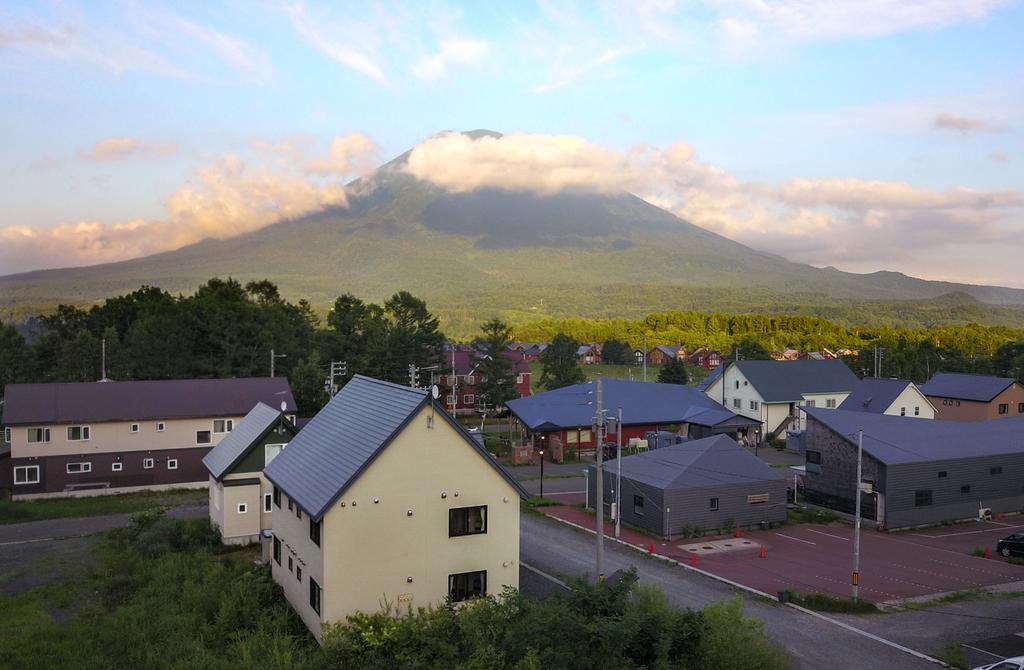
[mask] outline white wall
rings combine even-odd
[[[905,409],[905,416],[911,417],[915,417],[915,408],[918,408],[920,413],[916,418],[935,419],[935,409],[927,399],[914,384],[909,384],[885,411],[884,414],[890,415],[901,416],[901,409]]]

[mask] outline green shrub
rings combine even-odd
[[[816,611],[838,613],[865,614],[872,614],[881,612],[874,604],[864,600],[840,597],[819,593],[802,594],[793,590],[787,590],[791,602]]]

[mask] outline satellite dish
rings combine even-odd
[[[434,400],[438,399],[440,395],[440,390],[438,386],[439,385],[434,384],[431,388],[431,395]]]
[[[282,399],[280,406],[281,411],[283,412],[287,411],[287,402],[283,400]]]

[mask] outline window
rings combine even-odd
[[[272,504],[273,498],[272,494],[267,493],[263,497],[263,509],[264,513],[272,513]]]
[[[737,380],[733,383],[735,384],[735,388],[738,389],[740,388],[740,382],[741,381]]]
[[[282,443],[280,444],[267,444],[264,446],[265,458],[264,465],[269,465],[272,461],[275,458],[279,455],[286,445],[286,443]]]
[[[472,572],[453,574],[449,575],[449,596],[452,602],[459,602],[467,600],[471,598],[486,595],[486,571],[477,571]]]
[[[805,406],[809,407],[813,407],[812,408],[816,406],[816,401],[812,399],[810,400],[806,400],[805,405]]]
[[[248,512],[248,508],[247,503],[239,503],[237,506],[237,513],[240,514],[245,514]]]
[[[998,466],[994,467],[990,467],[990,475],[998,475],[1002,474],[1003,470],[1002,466]]]
[[[487,530],[487,506],[475,506],[473,507],[451,508],[449,512],[449,537],[453,537],[478,534],[485,534]]]
[[[50,428],[29,428],[27,431],[27,441],[30,443],[46,443],[50,442]]]
[[[1008,403],[1000,403],[998,406],[998,414],[1003,415],[1008,414],[1009,408]]]
[[[287,560],[287,568],[289,572],[293,572],[294,566],[293,557],[289,556]]]
[[[217,419],[213,421],[213,433],[225,433],[233,431],[233,420],[229,419]]]
[[[806,462],[810,464],[821,465],[821,452],[811,450],[807,450],[805,453]]]
[[[321,608],[321,588],[312,577],[309,581],[309,603],[311,608],[318,614],[320,614]]]
[[[751,411],[758,411],[759,407],[759,402],[754,400],[750,400],[752,401],[749,401],[749,406]]]
[[[312,542],[318,546],[322,545],[321,544],[322,521],[314,521],[311,517],[309,520],[309,537]]]
[[[302,580],[302,567],[297,565],[296,568],[296,573],[295,571],[297,581],[301,582]]]
[[[769,502],[770,498],[770,494],[766,493],[760,494],[752,494],[747,496],[747,504],[761,504]]]
[[[831,408],[833,409],[837,407],[837,403],[836,399],[832,398],[833,399],[826,399],[826,408]]]
[[[297,517],[300,521],[302,518],[302,512],[301,508],[297,505],[295,505],[296,518]]]
[[[939,471],[938,474],[938,478],[946,478],[947,476],[947,471]]]
[[[212,442],[211,431],[207,430],[196,431],[196,445],[206,444],[210,444]]]
[[[919,406],[915,406],[914,411],[914,416],[919,416],[920,414],[920,408]]]
[[[472,394],[466,394],[463,398],[463,402],[467,405],[471,405],[475,404],[475,396]]]
[[[119,461],[111,463],[111,470],[115,472],[119,472],[122,471],[123,467],[123,463]]]
[[[290,423],[294,425],[296,422],[296,416],[294,415],[287,415],[287,417]]]
[[[146,469],[152,469],[154,466],[154,459],[152,458],[144,458],[143,461],[143,468]]]
[[[38,484],[40,480],[40,468],[37,464],[32,466],[18,466],[14,467],[14,485]]]
[[[4,441],[8,443],[12,443],[12,431],[10,427],[4,427]]]
[[[450,406],[454,405],[455,403],[455,397],[457,396],[453,395],[450,394],[446,396],[446,404]]]
[[[67,426],[67,437],[68,441],[84,441],[90,439],[90,430],[89,426]]]
[[[643,496],[638,495],[634,495],[633,500],[634,514],[640,516],[644,515],[644,500]]]
[[[932,490],[917,490],[915,493],[915,507],[932,506]]]
[[[279,488],[274,485],[272,494],[273,498],[273,502],[276,507],[281,508],[281,494]]]
[[[281,543],[279,538],[275,536],[273,539],[273,558],[275,562],[279,565],[281,564]]]
[[[140,427],[138,423],[131,423],[129,427],[129,432],[132,433],[139,433],[140,431]]]
[[[1020,402],[1022,403],[1018,403],[1018,413],[1023,414],[1024,414],[1024,402]],[[8,437],[7,441],[10,442],[9,431],[7,428],[8,432]]]
[[[178,469],[178,460],[169,458],[167,461],[167,469],[172,470]]]
[[[74,474],[87,473],[91,472],[91,463],[89,462],[66,463],[66,474]]]
[[[711,497],[709,503],[709,511],[719,511],[720,506],[718,497]]]
[[[518,373],[516,379],[516,385],[520,385],[524,383],[524,374],[522,373]]]
[[[156,431],[159,432],[164,432],[165,430],[165,423],[163,422],[157,422],[156,425]]]
[[[475,383],[475,377],[471,375],[467,375],[465,378],[467,387],[468,386],[473,386]]]
[[[963,494],[969,494],[971,491],[971,487],[968,483],[968,485],[962,485],[960,488],[960,493]]]
[[[901,407],[900,410],[900,416],[906,416],[906,409],[905,407]]]
[[[289,511],[293,511],[293,502],[289,497],[287,505]]]
[[[577,431],[567,431],[566,436],[566,444],[578,444],[579,440],[579,435]]]
[[[739,409],[741,408],[742,404],[742,400],[739,398],[734,398],[733,400],[733,404],[734,408]]]

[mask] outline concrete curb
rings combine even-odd
[[[923,653],[878,636],[836,619],[792,603],[779,603],[791,608],[893,648],[929,662],[945,667],[953,667],[940,660]],[[668,557],[655,553],[650,553],[643,548],[613,537],[606,536],[606,538],[645,555],[656,558],[664,562],[684,568],[735,588],[767,599],[778,603],[777,597],[745,585],[733,581]],[[545,514],[544,516],[562,524],[596,535],[595,530],[563,519]]]

